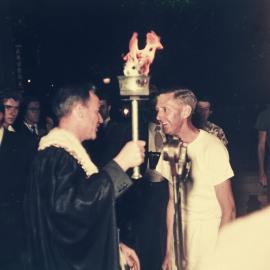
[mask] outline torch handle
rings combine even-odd
[[[132,110],[132,140],[134,141],[138,141],[139,139],[139,122],[138,103],[138,99],[137,97],[133,97],[131,98]],[[139,166],[137,166],[133,168],[133,173],[131,177],[134,179],[138,179],[142,177],[141,173],[140,175],[140,170]]]

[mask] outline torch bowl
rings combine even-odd
[[[150,76],[140,75],[138,76],[118,76],[119,85],[120,91],[120,95],[123,96],[149,96],[149,88]]]

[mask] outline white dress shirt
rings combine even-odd
[[[32,125],[26,122],[24,122],[25,125],[31,132],[37,134],[35,135],[39,135],[37,124],[32,124]]]

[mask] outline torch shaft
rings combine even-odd
[[[139,139],[139,118],[138,101],[137,97],[133,97],[131,98],[132,110],[132,140],[134,141],[138,141]],[[134,179],[138,179],[142,177],[140,173],[140,169],[137,165],[137,167],[134,167],[133,170],[132,178]]]

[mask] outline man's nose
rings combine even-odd
[[[156,118],[159,122],[162,118],[162,113],[159,111],[158,110],[156,117]]]
[[[13,115],[15,115],[17,113],[17,109],[15,108],[11,108],[10,110]]]

